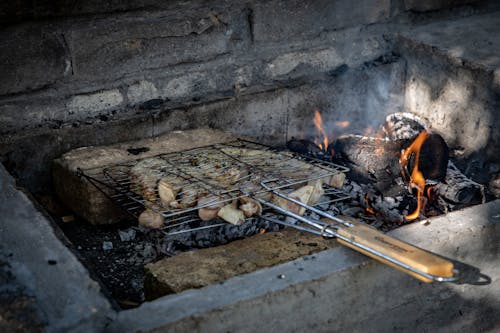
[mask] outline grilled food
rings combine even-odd
[[[245,220],[245,216],[243,211],[237,208],[236,201],[233,202],[224,206],[218,211],[217,216],[221,218],[227,222],[232,224],[235,225],[239,225],[243,224]]]
[[[161,228],[164,224],[164,218],[158,213],[150,209],[147,209],[141,213],[138,218],[139,224],[141,226],[147,228],[153,229],[157,229]]]
[[[345,175],[322,177],[331,171],[295,158],[291,153],[276,153],[272,151],[232,147],[224,147],[219,150],[200,150],[188,155],[182,155],[173,159],[149,158],[138,162],[129,172],[131,184],[129,189],[146,199],[146,209],[139,217],[139,224],[148,227],[157,228],[164,224],[162,216],[154,211],[173,211],[198,206],[198,216],[205,221],[219,217],[230,223],[237,225],[243,223],[244,219],[262,214],[262,204],[250,197],[243,197],[230,203],[223,200],[224,196],[215,195],[210,193],[222,193],[237,190],[244,194],[251,196],[257,195],[261,199],[272,202],[282,208],[301,215],[305,213],[305,208],[288,200],[264,191],[261,185],[263,174],[289,181],[293,190],[288,196],[308,205],[315,205],[324,193],[322,183],[338,187],[342,185]],[[250,174],[249,168],[257,164],[261,174]],[[297,182],[297,180],[310,178],[312,176],[319,178],[306,184]]]

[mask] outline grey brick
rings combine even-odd
[[[97,115],[101,112],[116,109],[121,105],[124,99],[118,89],[114,89],[88,94],[77,95],[71,98],[67,105],[69,115],[76,114],[77,118],[92,117]]]
[[[233,17],[238,17],[238,8],[231,12],[213,11],[208,7],[195,10],[189,10],[177,13],[162,12],[141,16],[120,16],[113,20],[93,21],[73,28],[69,36],[69,46],[73,56],[74,72],[77,78],[118,78],[126,74],[137,74],[145,70],[155,69],[177,64],[205,61],[229,52],[241,39],[243,26],[233,25]]]
[[[71,72],[71,63],[67,57],[62,36],[41,25],[26,25],[26,26],[7,29],[0,33],[0,71],[2,78],[0,81],[0,95],[16,93],[21,91],[37,89],[55,82]]]
[[[304,39],[315,37],[324,31],[329,31],[352,26],[378,22],[388,18],[390,11],[390,0],[360,0],[355,2],[346,0],[320,0],[316,1],[284,0],[277,1],[260,1],[256,3],[253,16],[254,41],[267,41],[280,42],[292,39]]]

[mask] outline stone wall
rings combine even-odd
[[[298,119],[306,119],[316,107],[331,115],[331,120],[345,120],[346,115],[363,120],[369,118],[351,115],[369,110],[374,115],[397,109],[402,62],[392,54],[393,46],[387,36],[393,30],[395,21],[408,20],[410,11],[443,9],[463,2],[437,1],[432,7],[418,8],[410,0],[359,0],[355,6],[348,0],[297,1],[293,0],[208,1],[194,0],[180,2],[151,0],[133,1],[40,1],[7,2],[0,4],[0,126],[2,162],[30,187],[46,178],[49,161],[68,150],[79,146],[105,144],[160,134],[170,130],[204,125],[258,137],[284,139],[289,135],[288,112]],[[357,94],[354,104],[345,98],[346,94]],[[208,119],[196,110],[211,110]],[[241,114],[242,104],[252,106],[245,109],[251,114]],[[275,114],[274,120],[268,121],[268,114]],[[312,93],[319,84],[321,93]],[[357,127],[366,127],[371,124],[361,123]],[[365,68],[381,68],[365,72]],[[270,130],[270,123],[278,126]],[[263,128],[255,125],[266,123]]]

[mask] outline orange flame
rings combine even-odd
[[[409,185],[410,188],[415,188],[417,191],[417,207],[415,211],[409,215],[405,216],[405,219],[410,220],[416,219],[419,216],[422,205],[422,194],[424,193],[425,183],[425,179],[422,173],[418,168],[419,161],[419,157],[422,145],[429,135],[426,130],[423,130],[406,150],[403,150],[400,159],[400,163],[402,171],[403,178],[405,178],[405,173],[404,171],[408,163],[408,160],[412,153],[415,153],[414,166],[410,176]]]
[[[313,121],[315,126],[319,133],[322,137],[322,143],[318,143],[319,140],[315,139],[315,143],[322,149],[326,151],[328,147],[328,138],[326,133],[323,127],[323,123],[321,115],[319,111],[315,111],[315,113]]]

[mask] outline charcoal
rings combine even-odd
[[[121,241],[125,242],[134,240],[136,236],[136,230],[132,228],[128,228],[130,229],[122,230],[118,230],[118,233]]]
[[[127,149],[127,152],[133,155],[138,155],[145,152],[147,152],[151,149],[148,147],[141,147],[137,148],[131,148]]]
[[[293,138],[287,142],[286,146],[290,151],[306,156],[322,159],[328,159],[328,153],[320,148],[313,142],[308,140],[302,139],[297,139]]]

